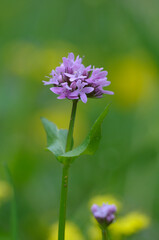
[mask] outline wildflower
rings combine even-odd
[[[79,229],[74,223],[70,222],[66,222],[66,230],[65,239],[68,240],[82,240],[84,239],[80,230]],[[52,225],[50,233],[48,240],[57,240],[58,236],[58,224],[56,223]]]
[[[108,73],[107,71],[103,71],[103,68],[94,68],[96,67],[91,68],[91,65],[86,67],[82,64],[82,60],[78,55],[75,60],[75,58],[73,53],[69,53],[68,58],[64,57],[63,56],[63,61],[59,67],[58,67],[50,73],[51,76],[49,81],[43,81],[44,85],[52,85],[54,86],[49,89],[54,93],[59,95],[57,99],[65,99],[63,98],[72,99],[81,99],[85,104],[87,101],[87,97],[94,98],[100,98],[105,94],[111,94],[109,95],[115,94],[111,91],[105,90],[102,88],[110,85],[110,81],[107,81],[107,77],[106,77]]]
[[[115,217],[114,213],[115,214],[117,210],[115,205],[113,204],[111,205],[102,203],[104,204],[100,207],[98,205],[94,204],[91,209],[94,216],[100,225],[105,226],[107,226],[111,224],[115,218]]]

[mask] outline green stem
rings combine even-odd
[[[68,178],[69,164],[67,163],[66,162],[63,166],[62,182],[61,189],[61,198],[60,203],[59,220],[58,238],[58,240],[64,240],[65,238],[65,230],[66,212],[67,197],[68,187]],[[73,100],[73,104],[72,109],[70,121],[68,133],[66,145],[66,152],[71,150],[73,146],[73,133],[75,118],[76,113],[77,105],[78,100]]]
[[[59,221],[59,225],[58,236],[58,240],[64,240],[65,238],[65,227],[66,211],[67,196],[68,184],[68,175],[69,165],[64,165],[63,168],[62,180],[61,191],[61,199],[60,204]]]
[[[70,151],[72,149],[73,145],[72,142],[73,144],[73,133],[75,118],[77,106],[78,100],[73,100],[72,112],[71,115],[69,127],[67,138],[66,147],[66,152]]]
[[[108,236],[107,231],[106,229],[102,229],[102,240],[108,240]]]

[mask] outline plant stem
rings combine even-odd
[[[66,147],[65,151],[67,152],[71,150],[73,146],[73,133],[75,118],[77,106],[78,100],[73,100],[73,103],[71,115],[69,127],[67,138]]]
[[[102,240],[108,240],[108,237],[106,229],[102,229]]]
[[[58,238],[58,240],[64,240],[65,238],[65,229],[66,211],[67,198],[68,186],[68,176],[69,164],[67,163],[66,162],[63,166],[62,182],[61,189],[61,198],[60,203],[59,220]],[[73,100],[73,103],[71,115],[69,127],[67,138],[66,147],[66,152],[71,150],[73,146],[73,133],[75,118],[76,113],[77,105],[78,100]]]
[[[59,225],[58,236],[58,240],[64,240],[65,238],[65,227],[66,211],[67,196],[68,184],[68,175],[69,165],[64,165],[63,168],[62,180],[61,191],[61,199],[60,204],[59,221]]]

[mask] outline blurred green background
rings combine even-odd
[[[139,211],[147,215],[151,220],[150,226],[146,229],[124,239],[143,240],[153,239],[157,240],[159,235],[159,93],[159,43],[159,33],[158,29],[159,15],[159,0],[153,0],[87,0],[75,1],[71,0],[45,1],[27,1],[19,0],[1,2],[0,15],[0,73],[1,77],[0,84],[0,182],[9,182],[2,162],[7,163],[11,173],[15,188],[17,207],[19,240],[48,240],[50,226],[58,220],[58,214],[61,179],[61,166],[51,153],[45,151],[46,138],[39,116],[43,116],[54,122],[61,128],[68,128],[71,106],[71,102],[67,100],[57,100],[55,95],[48,88],[43,86],[42,81],[62,60],[62,56],[67,56],[70,51],[85,57],[83,61],[86,66],[90,64],[108,70],[108,78],[112,83],[109,89],[115,92],[115,96],[106,96],[101,100],[89,99],[87,104],[79,103],[75,128],[75,144],[80,143],[86,135],[95,119],[108,103],[112,101],[111,110],[103,124],[101,144],[96,154],[91,157],[81,157],[75,161],[70,170],[68,205],[67,215],[69,220],[77,224],[85,239],[89,239],[87,232],[90,222],[90,211],[88,203],[92,197],[98,195],[109,194],[120,200],[123,206],[121,215],[133,211]],[[11,206],[12,196],[5,197],[5,191],[0,190],[0,239],[11,239]]]

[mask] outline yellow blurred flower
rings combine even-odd
[[[10,184],[5,181],[0,181],[0,206],[2,202],[9,200],[12,196],[13,192],[12,193],[12,189],[10,185]]]
[[[141,213],[137,212],[131,212],[125,216],[117,219],[117,221],[113,223],[110,227],[110,231],[111,231],[113,235],[118,236],[128,236],[136,233],[139,231],[148,227],[150,223],[150,221],[149,217]]]
[[[89,202],[89,208],[90,206],[90,209],[93,204],[102,205],[103,203],[114,204],[115,204],[117,208],[117,213],[121,208],[122,207],[121,204],[114,196],[110,195],[98,195],[96,196],[95,196],[92,198],[91,199]]]
[[[144,101],[149,102],[149,100],[153,96],[154,88],[153,86],[156,78],[157,78],[157,71],[155,66],[152,60],[146,55],[142,54],[135,56],[126,56],[113,64],[112,65],[112,69],[116,69],[110,71],[110,75],[109,77],[112,83],[112,87],[111,88],[115,92],[115,96],[117,103],[125,107],[129,107],[140,101]]]
[[[94,226],[89,227],[88,232],[89,239],[93,240],[97,240],[101,239],[101,230],[97,224],[92,225]]]
[[[66,240],[82,240],[84,239],[80,230],[74,223],[70,222],[66,222],[66,226],[65,237]],[[50,233],[48,240],[57,240],[58,238],[58,223],[54,223],[56,224],[53,224],[51,228]]]

